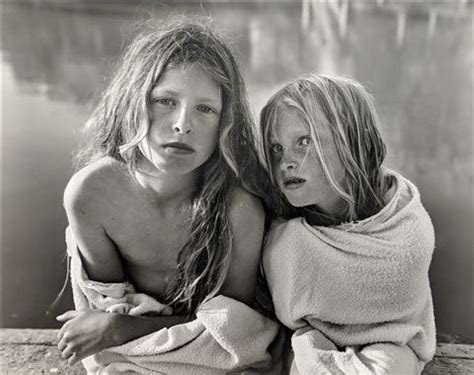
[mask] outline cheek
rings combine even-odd
[[[319,172],[323,170],[318,156],[315,149],[311,147],[305,150],[302,150],[297,153],[296,156],[298,159],[299,165],[303,168],[310,171],[310,172],[319,174]]]
[[[148,130],[147,138],[151,141],[158,139],[164,135],[165,134],[166,124],[166,119],[161,118],[156,120],[151,120],[150,125],[149,132]]]
[[[204,129],[204,130],[200,132],[198,139],[199,144],[201,147],[201,149],[210,155],[215,149],[218,145],[218,131],[217,126],[213,127],[206,126],[208,127]]]
[[[218,146],[217,137],[215,136],[213,137],[208,139],[206,146],[206,152],[208,156],[210,156]]]

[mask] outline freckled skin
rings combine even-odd
[[[309,127],[302,119],[294,109],[285,107],[279,110],[276,123],[270,138],[272,161],[272,171],[278,186],[291,204],[297,207],[302,207],[312,205],[317,205],[327,213],[333,213],[339,210],[343,202],[332,187],[326,176],[316,151],[314,141],[311,137]],[[332,134],[327,124],[318,124],[318,131],[321,138],[321,142],[324,146],[324,152],[335,178],[339,183],[343,181],[344,175],[344,170],[338,154]],[[285,186],[285,180],[293,177],[300,178],[306,181],[297,188],[292,189]]]

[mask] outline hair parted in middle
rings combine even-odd
[[[277,92],[268,102],[261,112],[261,130],[263,137],[266,164],[273,180],[273,175],[269,140],[280,110],[294,109],[307,126],[313,141],[313,146],[320,161],[325,175],[332,188],[345,201],[345,209],[339,217],[330,217],[315,206],[299,208],[293,207],[273,182],[274,208],[274,216],[286,218],[305,216],[312,225],[336,225],[341,223],[362,220],[376,214],[384,206],[384,197],[388,184],[380,170],[386,154],[386,148],[378,129],[378,117],[372,97],[360,83],[345,77],[316,74],[309,74],[296,79]],[[344,181],[340,183],[334,179],[331,166],[326,157],[324,145],[320,140],[319,129],[322,123],[328,126],[335,142],[338,154],[344,169]]]
[[[150,97],[152,89],[156,86],[167,69],[196,64],[214,80],[221,89],[222,103],[216,149],[208,160],[200,167],[201,175],[194,196],[190,235],[178,254],[178,272],[167,291],[167,301],[175,310],[192,315],[200,303],[216,295],[223,284],[230,266],[232,251],[232,236],[228,216],[231,195],[236,186],[242,186],[252,193],[264,199],[268,196],[268,185],[265,171],[259,159],[254,135],[255,127],[240,67],[230,49],[208,19],[191,19],[187,17],[173,17],[157,27],[139,34],[128,46],[109,85],[86,126],[90,136],[88,143],[79,157],[87,164],[107,155],[123,163],[133,172],[138,169],[139,161],[144,157],[138,144],[147,136],[150,126]]]

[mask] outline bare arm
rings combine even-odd
[[[117,314],[110,314],[99,311],[70,311],[57,318],[65,323],[58,334],[59,341],[58,345],[63,357],[71,363],[109,347],[119,345],[159,330],[187,322],[187,316],[140,317]],[[230,270],[222,290],[223,294],[251,305],[254,297],[258,264],[260,257],[264,226],[264,215],[260,200],[241,190],[235,193],[230,212],[230,218],[233,234],[233,256]],[[87,220],[87,214],[94,211],[95,207],[81,206],[81,200],[69,200],[66,192],[65,207],[71,202],[76,203],[67,209],[69,219],[77,225],[70,223],[75,235],[79,238],[78,242],[90,277],[102,282],[117,282],[123,280],[124,275],[117,250],[99,223],[94,220]],[[112,264],[104,270],[103,266],[112,260]]]
[[[264,225],[265,215],[261,203],[258,198],[239,188],[233,196],[230,212],[230,220],[233,237],[233,254],[231,266],[229,273],[221,291],[221,294],[238,300],[251,306],[254,300],[257,276],[264,234]]]
[[[122,282],[125,278],[124,272],[118,251],[114,243],[108,236],[104,228],[104,217],[110,213],[110,204],[107,192],[104,188],[105,182],[102,177],[87,170],[82,170],[71,179],[66,188],[64,195],[64,205],[71,230],[78,245],[84,266],[90,279],[102,282]]]
[[[187,322],[186,317],[182,316],[150,317],[142,317],[119,314],[113,314],[98,310],[87,310],[83,311],[69,311],[57,317],[58,320],[65,323],[58,333],[58,348],[61,352],[61,356],[71,364],[98,352],[110,347],[117,346],[159,330]]]
[[[110,217],[114,212],[114,204],[113,197],[107,190],[107,185],[111,182],[105,177],[111,177],[107,170],[92,171],[87,169],[81,171],[73,177],[67,186],[64,195],[64,205],[70,226],[79,249],[83,263],[89,279],[106,283],[125,282],[125,274],[117,247],[111,238],[107,234],[104,226],[105,218]],[[111,346],[116,346],[159,330],[163,328],[186,322],[186,317],[182,316],[150,317],[140,317],[117,314],[112,314],[96,310],[69,311],[56,318],[64,324],[58,334],[58,345],[63,357],[72,363]]]

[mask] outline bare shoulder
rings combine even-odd
[[[233,191],[231,199],[230,212],[229,214],[231,223],[234,225],[241,225],[250,228],[257,224],[263,224],[265,218],[265,214],[260,199],[242,188],[238,187]]]
[[[123,183],[126,173],[123,166],[117,161],[111,158],[102,158],[80,170],[72,176],[65,189],[63,198],[65,210],[68,214],[75,211],[87,209],[94,211],[94,209],[99,210],[107,204],[107,201],[117,194],[119,189],[123,188]]]
[[[231,266],[222,293],[250,305],[254,297],[258,268],[261,252],[264,233],[264,228],[265,214],[261,203],[258,198],[241,188],[236,188],[232,194],[229,218],[233,237],[232,241],[233,245],[233,250]]]
[[[125,172],[118,162],[109,158],[103,158],[85,167],[73,175],[66,187],[64,194],[64,206],[68,219],[69,224],[80,251],[83,256],[84,266],[91,280],[106,282],[120,282],[124,280],[124,274],[116,246],[105,230],[106,219],[115,213],[120,207],[116,204],[118,197],[126,195],[119,190],[124,186]]]
[[[232,230],[235,255],[248,261],[253,262],[258,260],[261,248],[264,233],[265,215],[261,201],[255,196],[241,188],[236,188],[232,195],[229,217]]]

